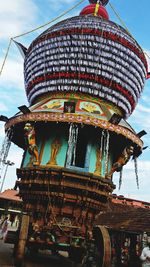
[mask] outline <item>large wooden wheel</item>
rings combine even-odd
[[[107,229],[103,226],[95,226],[93,230],[93,239],[86,242],[85,252],[84,256],[81,267],[111,267],[111,245],[109,233]]]
[[[106,227],[98,225],[99,226],[95,226],[93,230],[93,238],[94,236],[96,246],[98,250],[99,256],[99,262],[98,267],[110,267],[111,265],[111,245],[110,236],[108,231]]]
[[[14,248],[14,266],[17,267],[21,267],[22,265],[25,253],[26,242],[27,240],[28,235],[29,221],[29,216],[25,214],[23,214],[22,217],[20,229],[20,232],[19,230],[17,241]]]

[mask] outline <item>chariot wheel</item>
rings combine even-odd
[[[106,227],[98,225],[99,226],[95,226],[93,230],[93,235],[95,242],[95,244],[99,254],[99,260],[98,267],[110,267],[111,265],[111,242],[109,233]]]
[[[84,257],[82,263],[82,267],[110,267],[111,265],[111,246],[110,237],[107,229],[103,226],[95,226],[93,230],[93,240],[89,240],[86,245],[86,248]]]

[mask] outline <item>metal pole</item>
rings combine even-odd
[[[3,178],[0,190],[1,193],[4,185],[4,184],[7,172],[8,166],[10,166],[14,165],[14,163],[9,161],[9,159],[6,163],[5,161],[6,169],[5,167],[5,172]]]

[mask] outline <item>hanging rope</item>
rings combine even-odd
[[[53,222],[53,224],[54,222],[57,226],[65,236],[69,237],[71,236],[67,233],[66,232],[61,226],[57,220],[55,215],[53,207],[51,194],[50,187],[50,179],[49,181],[47,191],[48,195],[47,193],[48,197],[47,207],[46,209],[44,219],[45,219],[45,223],[48,223],[47,218],[47,217],[50,212],[51,217],[52,215]],[[58,195],[59,197],[59,192]]]
[[[130,36],[132,36],[126,25],[122,19],[121,18],[119,14],[115,9],[111,3],[109,3],[110,6],[113,11],[120,22],[126,30]]]
[[[29,31],[23,33],[19,35],[13,36],[15,37],[10,38],[8,46],[6,52],[2,65],[0,69],[0,76],[1,76],[4,66],[6,62],[6,58],[7,59],[11,44],[14,39],[27,35],[36,31],[43,28],[56,21],[70,12],[80,5],[84,2],[86,1],[84,0],[80,0],[79,2],[72,7],[68,9],[55,18],[48,22],[33,29]]]
[[[134,38],[133,36],[127,27],[125,23],[121,18],[119,14],[115,9],[111,3],[109,3],[110,6],[112,10],[115,14],[118,19],[122,25],[126,30],[131,37]],[[146,56],[150,59],[150,56],[146,53],[148,52],[143,51]]]
[[[15,39],[31,33],[43,28],[54,22],[60,18],[64,16],[73,10],[85,1],[86,0],[82,0],[80,1],[72,7],[68,9],[55,18],[48,22],[36,28],[34,28],[34,29],[21,34],[14,37],[11,39]]]
[[[9,52],[12,41],[12,37],[9,41],[9,42],[6,52],[2,65],[0,71],[0,76],[1,76],[3,69],[7,59]]]
[[[121,18],[119,14],[115,9],[111,3],[109,3],[110,6],[113,11],[120,22],[124,28],[125,28],[129,35],[133,37],[134,38],[133,36],[127,27],[125,23]],[[150,60],[150,56],[147,54],[148,53],[144,51],[144,53]]]
[[[64,12],[60,14],[60,15],[48,22],[35,28],[31,30],[26,32],[19,35],[13,36],[15,37],[10,38],[9,42],[4,59],[2,65],[0,69],[0,77],[2,73],[2,72],[8,56],[11,44],[14,39],[27,35],[36,31],[43,28],[56,21],[70,12],[80,5],[84,2],[86,1],[84,0],[79,1],[76,5],[75,5]],[[117,17],[120,22],[126,30],[130,35],[131,36],[132,36],[130,32],[126,26],[126,25],[122,19],[120,17],[118,13],[115,9],[112,4],[109,3],[110,6],[113,11]],[[150,60],[150,56],[146,53],[148,52],[144,52],[144,53]]]

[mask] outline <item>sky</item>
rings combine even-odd
[[[31,30],[50,21],[58,16],[68,9],[74,6],[80,0],[6,0],[4,1],[0,1],[0,68],[1,68],[7,49],[10,38],[14,37]],[[150,196],[149,192],[150,184],[150,91],[150,79],[146,81],[143,93],[137,105],[136,109],[128,120],[137,133],[143,129],[148,133],[142,139],[144,142],[144,146],[149,146],[138,159],[139,190],[137,187],[134,166],[134,162],[130,161],[123,169],[123,182],[120,190],[118,189],[119,177],[118,172],[114,176],[113,181],[116,186],[116,189],[113,193],[127,197],[150,202]],[[24,87],[23,68],[23,59],[15,44],[12,43],[10,48],[9,53],[2,72],[0,76],[0,114],[4,115],[10,118],[18,111],[17,107],[25,104],[28,105]],[[110,0],[110,4],[114,7],[117,13],[130,32],[149,57],[150,55],[150,33],[149,20],[150,0],[145,0],[141,1],[137,0]],[[7,159],[15,163],[13,166],[9,166],[6,175],[3,190],[14,187],[16,178],[16,168],[19,168],[22,158],[22,150],[12,143],[9,154]],[[18,38],[15,40],[28,47],[32,41],[41,33],[54,23],[46,27]],[[90,3],[86,0],[81,5],[68,14],[62,17],[61,20],[70,17],[78,15],[82,9],[84,7]],[[110,16],[110,20],[111,20],[121,25],[121,23],[109,4],[108,4],[106,8]],[[5,135],[4,132],[4,123],[0,122],[0,148],[1,146]],[[4,175],[4,170],[2,171],[0,183]],[[147,57],[150,69],[150,59]]]

